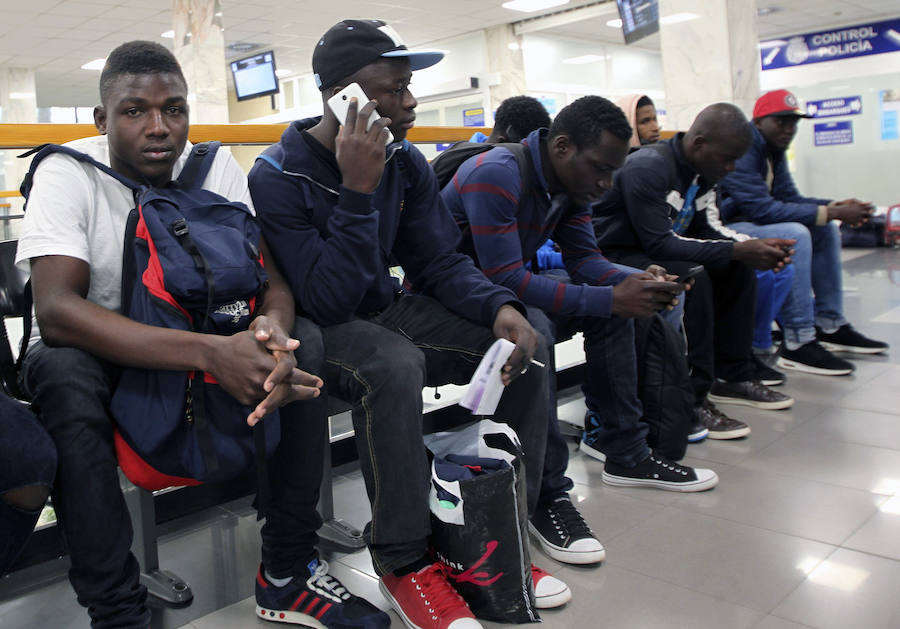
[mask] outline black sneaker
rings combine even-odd
[[[836,332],[829,334],[824,332],[816,325],[817,340],[827,349],[833,351],[841,351],[859,354],[876,354],[885,352],[890,346],[886,343],[868,338],[856,330],[850,323],[842,325]]]
[[[811,341],[794,350],[790,350],[783,344],[778,364],[781,368],[819,375],[838,376],[851,374],[855,368],[852,363],[831,353],[816,341]]]
[[[601,543],[595,538],[591,530],[568,496],[560,496],[547,505],[539,505],[529,522],[529,529],[538,540],[544,551],[551,557],[563,563],[576,564],[593,564],[605,560],[605,550]]]
[[[777,410],[789,408],[794,404],[793,398],[770,389],[757,380],[739,382],[731,382],[715,381],[708,395],[709,400],[715,402],[749,406],[765,410]]]
[[[758,380],[763,384],[767,386],[775,386],[783,384],[786,378],[782,372],[777,371],[764,360],[754,353],[753,359],[755,370],[754,379]]]
[[[309,566],[309,577],[296,576],[282,587],[278,587],[268,580],[261,564],[256,579],[256,613],[259,618],[271,621],[303,625],[321,629],[388,629],[391,624],[390,617],[367,601],[348,592],[338,579],[328,574],[328,562],[315,560]]]
[[[723,440],[735,439],[745,437],[750,434],[751,428],[745,423],[729,417],[723,413],[709,400],[705,400],[702,404],[694,408],[694,415],[696,419],[708,428],[708,438],[712,439]]]
[[[648,487],[679,492],[696,492],[708,490],[716,486],[719,479],[715,472],[708,469],[687,467],[670,461],[652,452],[645,459],[632,468],[625,467],[610,460],[606,461],[602,477],[603,482],[613,486],[632,487]]]
[[[687,439],[688,443],[698,443],[703,441],[709,436],[709,429],[701,423],[694,422],[692,425]]]

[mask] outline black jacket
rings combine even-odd
[[[717,266],[726,264],[731,259],[734,240],[745,240],[750,237],[723,227],[715,201],[716,189],[704,182],[685,158],[682,148],[683,132],[652,146],[644,147],[630,154],[623,168],[616,172],[612,188],[593,207],[593,223],[599,246],[609,256],[642,252],[655,261],[685,260]],[[696,211],[686,232],[682,236],[673,232],[673,219],[682,207],[685,193],[695,180],[700,187],[696,196]]]

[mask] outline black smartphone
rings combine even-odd
[[[701,265],[691,267],[688,271],[676,278],[675,282],[685,283],[699,274],[704,271],[704,267]]]

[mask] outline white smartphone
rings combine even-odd
[[[356,98],[358,103],[358,111],[370,100],[358,83],[352,83],[326,101],[330,108],[337,118],[340,124],[345,123],[351,98]],[[370,115],[367,126],[367,130],[371,128],[372,124],[382,116],[376,110]],[[390,144],[394,139],[391,131],[387,129],[386,144]]]

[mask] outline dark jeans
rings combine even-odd
[[[688,342],[688,358],[696,404],[700,404],[706,397],[716,377],[733,383],[753,379],[752,344],[756,295],[756,273],[745,264],[735,261],[722,266],[707,266],[705,271],[696,277],[693,288],[685,294],[684,325]],[[605,252],[609,259],[640,268],[655,263],[665,267],[669,273],[682,274],[698,263],[691,261],[653,261],[642,252]]]
[[[422,437],[423,387],[467,383],[481,359],[495,339],[491,330],[455,315],[430,297],[405,295],[376,316],[322,328],[326,359],[325,378],[331,393],[350,402],[360,462],[372,510],[372,520],[365,530],[376,573],[386,574],[418,559],[426,553],[430,524],[428,500],[430,473]],[[547,430],[547,370],[532,366],[503,392],[494,419],[508,423],[517,433],[524,447],[529,513],[535,510],[541,479]],[[534,359],[547,364],[547,348],[541,341]]]
[[[585,356],[585,378],[582,385],[586,406],[601,418],[598,448],[615,462],[631,467],[643,460],[650,451],[645,439],[649,428],[642,420],[642,407],[637,392],[637,372],[633,320],[616,317],[570,317],[548,314],[537,308],[528,307],[529,321],[547,341],[550,347],[555,343],[569,338],[578,331],[583,332]],[[549,411],[552,415],[545,459],[541,501],[547,501],[572,487],[571,481],[564,476],[568,460],[568,449],[558,430],[555,382],[549,388]],[[551,351],[551,375],[555,379],[555,354]]]
[[[53,497],[59,523],[71,558],[70,579],[80,604],[87,607],[94,628],[147,628],[151,615],[146,606],[146,590],[139,582],[139,564],[130,549],[134,532],[120,487],[113,441],[113,423],[108,411],[116,369],[83,350],[71,348],[50,348],[39,342],[29,348],[23,371],[23,384],[33,400],[35,410],[56,445],[59,462]],[[306,474],[321,476],[323,466],[296,454],[311,450],[303,440],[306,421],[290,421],[306,413],[305,402],[292,404],[282,422],[282,439],[270,463],[272,502],[263,534],[263,556],[277,576],[305,563],[313,552],[319,520],[315,510],[317,493],[307,494]],[[324,431],[315,443],[320,450],[324,442]],[[313,346],[315,339],[308,336],[303,342]],[[326,417],[321,409],[311,416]],[[297,354],[304,356],[303,344]]]
[[[0,576],[9,570],[35,526],[41,510],[29,511],[12,506],[5,501],[3,495],[12,490],[32,486],[51,487],[55,476],[57,463],[56,451],[52,441],[29,409],[25,406],[0,393]]]

